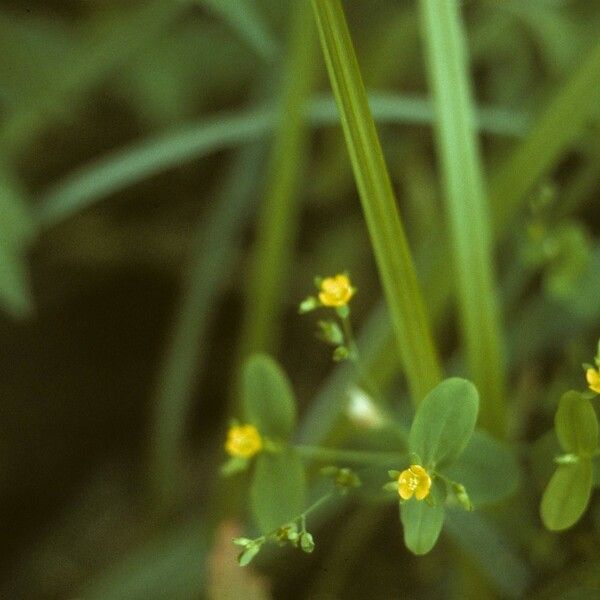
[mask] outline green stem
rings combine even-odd
[[[315,446],[299,445],[295,445],[295,449],[301,457],[322,462],[345,462],[371,465],[378,464],[400,463],[406,460],[406,454],[394,452],[379,452],[331,448]]]
[[[404,365],[413,403],[417,404],[440,380],[442,375],[413,261],[400,217],[380,144],[344,14],[339,0],[311,0],[313,6],[329,76],[341,117],[341,122],[382,284],[391,315],[397,343]]]
[[[476,130],[464,32],[457,0],[420,0],[420,5],[429,78],[437,115],[435,129],[445,192],[444,196],[449,217],[450,235],[462,332],[469,370],[481,394],[480,422],[491,431],[499,435],[503,435],[506,419],[504,363],[502,354],[501,331],[493,264],[492,233]]]

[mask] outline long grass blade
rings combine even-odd
[[[492,233],[484,188],[483,173],[474,121],[474,114],[464,32],[456,0],[421,0],[420,4],[427,58],[427,68],[436,109],[435,132],[441,167],[445,201],[449,218],[451,247],[453,251],[453,266],[456,277],[455,292],[458,296],[461,325],[469,371],[481,394],[480,423],[495,433],[502,434],[505,422],[505,386],[498,304],[492,258]]]
[[[316,36],[310,10],[307,3],[294,3],[291,19],[289,48],[283,71],[282,96],[277,129],[272,146],[265,192],[260,208],[250,271],[245,313],[240,344],[240,358],[256,351],[275,352],[279,335],[282,294],[281,283],[285,278],[293,255],[299,216],[299,186],[308,149],[308,131],[306,121],[306,105],[309,99],[314,75],[314,60]]]
[[[338,0],[312,0],[330,80],[339,108],[342,126],[363,208],[393,326],[413,401],[418,402],[441,379],[441,371],[414,265],[396,203],[373,119],[369,108],[366,94],[343,10]]]
[[[187,125],[179,130],[158,135],[117,151],[75,171],[45,192],[40,199],[37,217],[41,227],[50,228],[86,208],[98,200],[165,170],[175,167],[185,162],[214,152],[246,143],[270,133],[276,125],[278,113],[271,107],[261,107],[223,115]],[[427,124],[432,121],[432,108],[427,100],[386,93],[376,93],[370,101],[374,116],[379,122],[392,124],[419,123]],[[479,122],[483,130],[505,136],[522,136],[527,129],[528,120],[525,115],[497,108],[489,107],[480,109]],[[339,123],[339,116],[335,102],[331,97],[317,96],[309,106],[308,118],[314,126],[330,126]]]
[[[278,45],[264,19],[253,2],[249,0],[193,0],[198,4],[203,5],[220,16],[265,60],[272,60],[277,53]]]

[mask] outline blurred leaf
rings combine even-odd
[[[88,587],[81,596],[90,600],[172,600],[178,598],[191,598],[199,596],[205,588],[205,560],[208,550],[208,543],[206,524],[204,520],[194,519],[176,526],[162,534],[158,535],[155,540],[128,554]]]
[[[261,453],[257,458],[250,493],[252,513],[256,522],[262,533],[269,533],[300,515],[306,506],[306,486],[304,469],[302,462],[296,453],[290,449],[285,449],[280,452],[274,453]]]
[[[592,460],[581,458],[577,463],[559,466],[552,477],[544,493],[541,504],[540,512],[543,523],[549,530],[556,531],[567,529],[576,523],[584,513],[590,497],[592,486]]]
[[[414,498],[400,504],[400,516],[404,532],[404,541],[407,548],[416,555],[423,555],[428,553],[435,545],[443,527],[445,513],[443,503],[443,497],[434,482],[430,494],[436,503],[433,507],[425,501],[419,501]]]
[[[500,318],[492,256],[493,251],[492,228],[484,185],[484,177],[474,116],[474,108],[466,46],[466,35],[460,12],[462,6],[457,1],[419,0],[427,59],[426,64],[436,112],[435,133],[449,226],[451,248],[453,252],[453,271],[456,277],[454,291],[458,298],[461,332],[468,371],[481,393],[480,425],[499,435],[504,434],[506,416],[504,359],[502,349]]]
[[[524,598],[533,578],[532,574],[524,557],[520,556],[515,549],[511,547],[509,540],[502,531],[495,526],[485,515],[479,512],[472,512],[468,513],[460,509],[447,509],[444,529],[467,554],[470,559],[481,568],[487,579],[492,582],[502,597],[515,598]]]
[[[451,465],[465,449],[472,435],[477,419],[479,400],[478,392],[471,382],[458,378],[451,378],[443,381],[428,394],[418,407],[409,435],[409,450],[418,456],[426,468],[440,468]]]
[[[252,0],[195,0],[196,3],[206,6],[210,10],[218,14],[254,48],[262,58],[269,60],[273,59],[277,51],[277,44],[258,8]]]
[[[585,456],[594,452],[598,446],[598,422],[596,414],[591,402],[576,391],[569,391],[562,395],[555,418],[555,425],[558,438],[563,449],[567,452]]]
[[[573,74],[562,86],[534,124],[530,133],[495,174],[491,182],[489,204],[492,209],[497,230],[503,231],[510,223],[520,204],[544,174],[550,170],[566,150],[570,148],[581,132],[586,123],[597,113],[597,107],[600,101],[600,43],[596,43],[582,60]]]
[[[29,275],[25,257],[34,229],[33,221],[21,191],[13,179],[4,168],[0,168],[0,305],[14,317],[23,317],[31,313],[33,309],[33,300],[30,285]]]
[[[498,441],[485,432],[477,430],[473,434],[461,457],[445,473],[448,477],[464,485],[475,508],[500,502],[513,495],[518,489],[521,472],[521,468],[514,452],[508,445]]]
[[[244,419],[256,426],[262,435],[286,439],[290,437],[294,431],[296,420],[296,410],[294,394],[290,383],[286,375],[276,361],[267,355],[255,354],[246,360],[242,368],[242,377],[241,388]]]

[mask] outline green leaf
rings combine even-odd
[[[414,498],[406,502],[400,504],[400,516],[404,531],[404,541],[407,548],[416,555],[423,555],[429,552],[435,545],[442,529],[444,521],[444,514],[443,497],[434,483],[431,492],[436,502],[433,507],[425,501],[419,501]]]
[[[238,558],[238,563],[242,566],[247,566],[254,558],[260,551],[262,544],[253,544],[248,545],[239,555]]]
[[[427,468],[448,466],[454,462],[468,444],[474,429],[477,418],[479,402],[478,392],[473,384],[462,378],[450,378],[442,382],[429,393],[418,407],[409,435],[409,451],[417,455]]]
[[[194,0],[198,3],[202,4],[219,15],[253,47],[262,58],[270,60],[275,56],[277,49],[277,44],[264,19],[254,2],[247,0]]]
[[[220,471],[222,476],[227,477],[234,475],[247,469],[249,464],[249,460],[245,458],[239,457],[232,457],[228,460],[221,466]]]
[[[247,359],[242,369],[242,399],[244,416],[246,420],[257,427],[261,435],[288,438],[294,430],[296,419],[296,412],[294,395],[290,382],[278,363],[267,355],[256,354]]]
[[[304,469],[301,460],[294,451],[288,449],[277,453],[263,453],[258,456],[250,492],[252,512],[257,524],[263,533],[268,533],[297,518],[305,507],[306,486]]]
[[[515,493],[519,484],[521,469],[514,452],[509,446],[496,440],[484,431],[477,430],[458,460],[444,474],[465,486],[475,509],[488,504],[497,503],[509,497]]]
[[[555,426],[557,435],[562,448],[567,452],[585,456],[594,452],[598,445],[598,420],[592,404],[577,391],[569,391],[562,395],[555,418]]]
[[[588,459],[581,459],[578,463],[559,466],[552,477],[543,495],[540,511],[543,523],[549,530],[556,531],[567,529],[576,523],[584,513],[590,497],[592,486],[592,462]]]
[[[419,0],[427,59],[426,63],[436,111],[435,129],[446,207],[456,283],[455,288],[461,317],[460,321],[469,371],[482,394],[482,402],[480,423],[494,433],[503,434],[505,422],[504,374],[498,303],[493,265],[492,229],[484,184],[483,168],[475,123],[474,103],[470,79],[465,28],[460,14],[461,4],[455,1]]]
[[[354,48],[340,0],[312,0],[328,74],[338,107],[344,136],[386,299],[389,307],[398,349],[403,362],[413,402],[417,404],[441,379],[441,370],[421,289],[417,279],[415,266],[397,204],[363,82]]]

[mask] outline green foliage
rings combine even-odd
[[[598,420],[594,409],[590,401],[577,392],[569,391],[561,397],[558,410],[555,416],[555,426],[558,439],[564,451],[583,456],[592,454],[598,446]]]
[[[592,486],[592,460],[583,458],[571,465],[559,465],[547,486],[542,499],[540,512],[544,525],[553,532],[567,529],[575,524],[584,513],[590,498]]]
[[[589,501],[592,489],[594,468],[591,457],[598,450],[598,421],[594,408],[588,399],[579,392],[569,391],[561,397],[555,420],[555,427],[558,440],[563,450],[570,454],[556,458],[558,466],[543,494],[540,513],[545,526],[549,529],[555,531],[567,529],[576,523],[584,513]]]
[[[250,502],[253,516],[261,531],[270,532],[276,529],[281,525],[290,521],[299,515],[305,507],[306,497],[306,484],[303,464],[294,450],[290,449],[282,449],[276,452],[263,452],[257,458],[250,491]]]
[[[443,504],[444,498],[443,492],[435,483],[430,494],[433,499],[432,503],[417,500],[413,498],[400,504],[400,516],[403,527],[405,546],[416,555],[423,555],[429,552],[435,545],[443,527],[445,513]]]
[[[516,492],[519,485],[520,467],[513,449],[505,443],[499,442],[484,431],[475,431],[458,461],[448,468],[445,472],[451,479],[462,483],[468,491],[470,499],[476,509],[491,504],[496,504],[510,497]]]
[[[262,435],[286,439],[291,435],[294,429],[296,420],[296,412],[294,394],[289,380],[279,365],[269,356],[261,354],[256,354],[247,359],[242,369],[241,386],[243,413],[246,420],[256,426]]]
[[[442,468],[450,466],[459,456],[468,444],[475,427],[479,405],[479,396],[473,384],[466,380],[458,378],[450,378],[439,384],[427,395],[418,408],[410,431],[409,442],[409,451],[417,456],[426,468]]]

